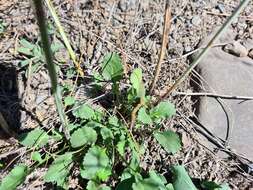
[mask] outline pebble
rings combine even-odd
[[[248,55],[248,51],[245,46],[243,46],[240,42],[236,41],[232,43],[230,43],[226,45],[225,46],[223,50],[228,53],[232,54],[239,57],[246,57]]]
[[[119,5],[119,9],[120,7],[121,11],[127,11],[132,9],[135,8],[136,4],[137,4],[137,0],[120,0]]]
[[[248,56],[253,59],[253,48],[249,50]]]
[[[192,24],[196,26],[199,26],[200,25],[202,21],[200,17],[201,16],[194,16],[191,21]]]
[[[216,7],[220,12],[220,13],[224,13],[225,12],[225,8],[224,5],[219,3]]]

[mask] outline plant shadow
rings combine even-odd
[[[8,63],[0,63],[0,139],[4,139],[14,135],[19,129],[21,124],[20,123],[21,112],[20,111],[20,105],[17,75],[17,71],[15,67],[16,66],[11,65]]]

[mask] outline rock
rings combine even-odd
[[[196,26],[199,26],[200,25],[202,21],[200,17],[201,16],[196,15],[198,16],[194,16],[191,21],[192,24]]]
[[[225,8],[223,4],[219,3],[218,4],[216,7],[220,12],[220,13],[224,13],[225,12]]]
[[[120,0],[119,4],[119,8],[123,11],[127,11],[132,9],[136,7],[137,3],[137,0]]]
[[[214,97],[200,97],[199,102],[196,106],[198,120],[211,134],[226,142],[226,135],[229,134],[228,139],[228,146],[237,153],[244,156],[253,162],[253,137],[253,100],[244,101],[236,99],[221,99],[221,102]],[[224,52],[221,47],[216,47],[211,49],[203,60],[199,64],[196,68],[203,78],[204,78],[205,82],[201,91],[234,96],[253,96],[253,90],[252,86],[253,82],[253,60],[248,57],[238,57],[237,54],[241,55],[241,52],[234,55]],[[229,31],[218,43],[231,41],[231,37],[232,31]],[[211,149],[217,147],[203,136],[202,142]],[[240,46],[237,41],[236,45]],[[243,52],[244,56],[245,52]]]
[[[230,43],[225,45],[223,50],[226,52],[239,57],[246,57],[248,55],[248,51],[240,42],[236,41],[232,43]]]
[[[253,48],[249,50],[248,56],[253,59]]]

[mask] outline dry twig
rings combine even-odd
[[[154,78],[152,82],[150,90],[150,94],[152,94],[160,74],[161,67],[165,54],[166,47],[168,43],[168,37],[170,29],[171,23],[171,9],[167,0],[166,2],[165,12],[164,21],[164,27],[163,32],[162,45],[160,53],[158,62],[156,66]]]

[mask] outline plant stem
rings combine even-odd
[[[80,66],[80,65],[77,61],[76,56],[72,48],[66,35],[57,15],[53,5],[52,4],[50,0],[45,0],[45,1],[50,12],[55,22],[57,28],[62,38],[65,45],[72,60],[73,61],[78,73],[79,73],[81,77],[84,77],[84,75],[83,71]]]
[[[155,86],[159,77],[160,72],[162,64],[165,54],[166,47],[168,43],[169,31],[170,31],[171,21],[171,8],[169,6],[168,0],[167,0],[165,10],[164,21],[163,36],[162,41],[162,45],[160,53],[158,62],[155,69],[155,73],[154,78],[151,85],[150,91],[150,95],[152,95],[155,88]]]
[[[68,124],[66,116],[64,110],[64,105],[63,107],[61,92],[59,86],[57,82],[57,75],[54,63],[53,62],[53,57],[50,46],[47,29],[45,16],[44,14],[42,0],[33,0],[35,7],[35,11],[39,28],[41,36],[41,40],[45,56],[46,64],[47,62],[47,67],[49,74],[51,82],[52,92],[53,96],[54,96],[57,109],[61,122],[63,126],[63,130],[67,139],[69,139],[69,132],[66,131],[66,127]]]

